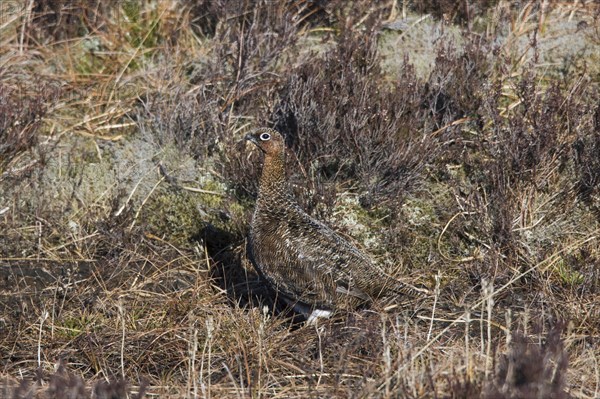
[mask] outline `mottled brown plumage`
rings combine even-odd
[[[259,193],[254,212],[249,237],[249,256],[256,269],[295,310],[306,315],[311,322],[317,317],[328,317],[331,312],[340,309],[352,309],[389,291],[412,295],[418,290],[403,285],[388,276],[357,248],[332,230],[303,211],[292,197],[288,189],[285,174],[285,147],[283,137],[273,129],[261,128],[247,135],[246,139],[257,145],[264,155],[264,162],[259,185]]]

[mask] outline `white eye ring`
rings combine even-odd
[[[259,136],[262,141],[266,141],[270,140],[271,136],[269,133],[263,133]]]

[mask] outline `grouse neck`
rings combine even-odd
[[[284,194],[287,190],[286,186],[285,165],[285,156],[284,152],[279,154],[265,154],[264,163],[260,179],[259,195],[264,194],[271,195],[277,192]]]

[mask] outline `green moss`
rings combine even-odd
[[[160,21],[158,9],[154,7],[147,13],[150,15],[143,15],[141,6],[138,1],[125,1],[122,8],[124,14],[129,22],[126,37],[130,45],[135,48],[154,48],[159,44],[161,37],[157,28]]]
[[[58,337],[62,337],[68,339],[73,339],[81,335],[94,329],[98,324],[96,319],[91,315],[81,314],[66,318],[61,321],[56,321],[55,328],[55,332]]]
[[[197,197],[198,202],[209,208],[217,208],[223,206],[223,196],[218,194],[224,193],[224,189],[222,185],[216,181],[207,179],[202,182],[202,190],[212,193],[199,193],[195,194]]]
[[[122,8],[123,12],[127,18],[131,23],[136,23],[140,20],[141,12],[141,4],[137,1],[128,0],[123,2]]]
[[[152,197],[145,206],[142,213],[142,217],[151,233],[164,239],[176,246],[189,246],[190,238],[197,233],[202,223],[202,217],[197,206],[197,202],[192,193],[182,190],[173,191],[169,190],[158,193]]]
[[[553,270],[554,275],[558,278],[560,282],[571,286],[575,286],[581,284],[584,280],[584,276],[579,272],[575,270],[563,259],[561,259],[554,265]]]
[[[142,217],[151,233],[160,237],[177,246],[190,246],[191,241],[207,223],[228,231],[236,230],[235,226],[239,221],[244,219],[247,207],[235,201],[226,201],[225,186],[221,183],[215,180],[207,178],[200,178],[200,184],[192,184],[205,192],[197,192],[189,190],[175,190],[171,188],[166,188],[154,194],[148,201],[142,211]],[[224,211],[229,217],[223,217]]]

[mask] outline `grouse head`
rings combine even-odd
[[[250,141],[256,145],[266,156],[275,156],[281,154],[284,150],[285,145],[282,135],[278,132],[269,128],[259,128],[250,133],[245,136],[245,139]]]

